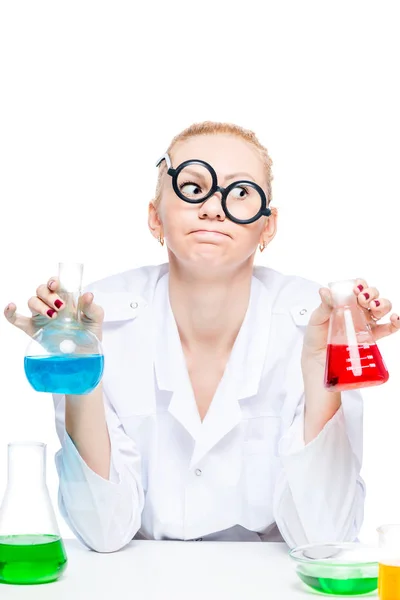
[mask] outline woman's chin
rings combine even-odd
[[[201,244],[190,253],[190,258],[194,263],[217,264],[225,264],[229,257],[227,252],[221,246],[209,244]]]
[[[196,272],[199,274],[211,275],[229,270],[229,267],[232,267],[234,261],[228,257],[226,253],[222,254],[221,252],[211,251],[206,250],[194,253],[188,257],[186,264],[192,272]]]
[[[238,262],[237,258],[220,245],[208,244],[199,244],[194,247],[182,252],[171,252],[170,257],[170,261],[183,265],[193,271],[202,272],[203,270],[214,272],[226,270],[233,267]]]

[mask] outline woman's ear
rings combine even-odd
[[[154,199],[149,203],[148,218],[148,225],[151,233],[156,239],[160,238],[160,234],[162,237],[162,224],[158,213],[156,208],[154,204]]]
[[[271,215],[266,218],[265,225],[263,229],[262,233],[260,237],[260,245],[264,248],[272,241],[276,234],[277,230],[277,226],[278,210],[274,206],[271,210]]]

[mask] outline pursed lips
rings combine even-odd
[[[228,237],[232,237],[230,235],[224,232],[216,230],[212,230],[198,229],[199,230],[194,230],[190,233],[209,233],[223,235]]]

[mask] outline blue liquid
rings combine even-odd
[[[26,377],[35,390],[41,392],[55,393],[77,395],[87,394],[93,390],[99,383],[103,374],[104,364],[104,356],[99,354],[92,355],[64,356],[25,357],[24,365]]]

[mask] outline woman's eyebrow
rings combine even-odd
[[[252,181],[256,181],[255,177],[252,175],[246,172],[235,172],[237,173],[230,174],[225,176],[225,180],[228,180],[240,178],[246,178],[251,180]],[[202,169],[198,170],[194,169],[189,168],[191,167],[187,167],[182,171],[181,175],[184,173],[188,175],[197,176],[197,177],[201,177],[206,180],[206,176]]]
[[[225,179],[229,180],[232,179],[243,177],[247,178],[253,181],[255,181],[255,177],[250,174],[246,172],[239,172],[227,175],[226,175]]]
[[[208,172],[207,170],[207,174],[201,170],[192,169],[188,167],[184,167],[186,168],[180,173],[180,177],[187,175],[200,178],[206,181],[208,181],[209,176],[211,180],[211,177]]]

